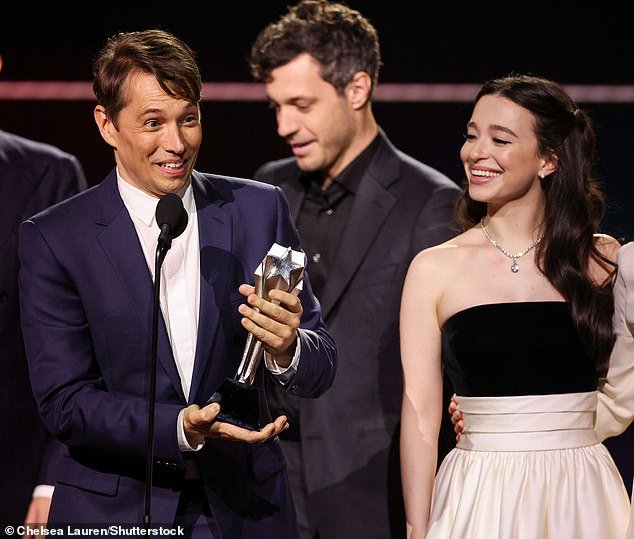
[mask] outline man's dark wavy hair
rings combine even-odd
[[[293,7],[277,21],[268,25],[257,37],[252,47],[249,61],[252,74],[256,80],[265,81],[269,79],[272,70],[288,63],[302,53],[307,53],[320,63],[322,79],[332,84],[340,94],[357,72],[366,72],[372,78],[373,88],[377,85],[380,65],[380,50],[377,32],[370,22],[357,11],[339,3],[330,3],[325,0],[304,0]]]

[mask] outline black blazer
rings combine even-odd
[[[455,201],[460,191],[452,181],[437,171],[398,151],[380,130],[381,142],[362,180],[328,281],[324,287],[320,298],[324,319],[339,352],[339,369],[332,388],[319,399],[295,400],[300,412],[301,441],[308,491],[314,492],[336,484],[345,485],[345,478],[366,467],[384,474],[387,467],[398,484],[400,477],[396,448],[402,396],[402,380],[399,344],[399,310],[403,283],[410,262],[419,251],[447,240],[454,234],[450,228]],[[298,180],[300,172],[293,157],[265,164],[256,172],[255,177],[278,185],[284,190],[296,223],[305,192]],[[366,492],[366,496],[388,497],[387,487],[383,492]],[[363,536],[362,530],[356,530],[356,536]]]
[[[52,146],[31,141],[0,130],[0,431],[7,435],[0,448],[0,522],[14,524],[23,522],[35,484],[54,484],[53,472],[60,455],[60,446],[50,438],[39,418],[31,390],[19,321],[17,274],[18,269],[17,241],[19,224],[32,215],[82,190],[86,185],[83,172],[76,158]]]

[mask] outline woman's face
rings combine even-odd
[[[484,95],[476,104],[467,127],[466,139],[461,149],[460,154],[469,184],[469,195],[474,200],[498,206],[518,199],[540,197],[542,193],[538,175],[541,172],[548,174],[552,172],[546,159],[538,154],[538,144],[533,125],[534,117],[528,110],[499,95]]]

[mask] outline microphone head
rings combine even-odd
[[[159,199],[156,209],[155,215],[158,226],[162,229],[164,225],[169,225],[169,235],[172,239],[177,237],[183,233],[188,223],[188,216],[180,197],[174,193],[168,193]]]

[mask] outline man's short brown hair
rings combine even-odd
[[[138,71],[153,74],[163,90],[170,96],[178,96],[193,103],[199,102],[201,97],[202,83],[200,74],[193,51],[183,42],[167,31],[161,30],[147,30],[138,32],[120,33],[111,37],[95,59],[93,66],[93,89],[98,103],[104,107],[107,115],[116,126],[117,115],[126,105],[126,79],[131,72]]]

